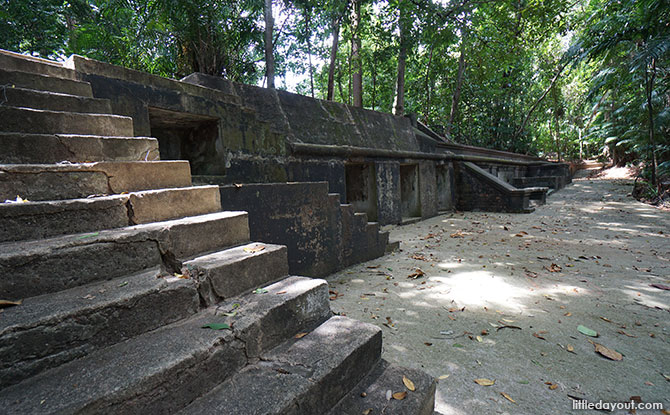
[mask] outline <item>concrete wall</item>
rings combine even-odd
[[[246,184],[239,186],[232,185],[220,186],[222,210],[244,210],[248,211],[250,234],[252,240],[287,245],[289,269],[292,274],[318,277],[330,274],[349,265],[376,258],[384,254],[388,240],[387,233],[379,233],[379,225],[369,224],[366,215],[355,215],[350,205],[340,205],[339,195],[328,193],[328,184],[324,182],[306,183]]]

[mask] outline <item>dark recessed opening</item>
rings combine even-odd
[[[355,212],[362,212],[367,214],[369,221],[377,221],[377,196],[376,181],[374,171],[374,166],[371,162],[366,164],[347,164],[345,167],[346,191],[346,202],[352,205]]]
[[[402,218],[421,217],[421,210],[419,192],[419,182],[418,167],[415,163],[411,165],[400,165],[401,206]]]
[[[158,139],[161,160],[186,160],[190,162],[191,171],[192,175],[225,175],[225,170],[217,160],[216,142],[219,134],[219,122],[218,118],[189,113],[180,112],[150,107],[149,112],[151,131],[151,135]]]

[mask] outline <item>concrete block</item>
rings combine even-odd
[[[79,287],[53,294],[25,299],[21,306],[5,309],[0,325],[0,388],[19,382],[44,370],[87,355],[95,350],[111,345],[189,316],[197,312],[199,308],[199,297],[193,280],[158,278],[161,272],[157,269],[100,283]]]
[[[16,133],[8,133],[0,132],[0,145],[3,150],[0,156],[0,164],[45,164],[64,162],[78,163],[108,161],[155,161],[160,159],[157,139],[148,137],[114,137],[87,135],[48,134]]]
[[[60,111],[82,113],[105,114],[111,114],[111,106],[109,100],[93,98],[47,91],[41,91],[32,89],[17,87],[9,87],[4,90],[6,101],[3,105],[14,107],[20,107],[54,111]]]
[[[103,114],[94,114],[58,111],[53,111],[38,109],[3,106],[0,109],[0,116],[3,120],[2,130],[6,132],[15,132],[45,134],[72,134],[134,137],[132,118],[117,115]]]
[[[72,79],[67,79],[43,74],[26,72],[22,70],[8,70],[3,67],[0,71],[0,84],[7,85],[11,87],[19,87],[45,91],[75,95],[86,97],[92,97],[92,90],[90,84]]]

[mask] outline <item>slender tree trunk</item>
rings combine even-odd
[[[648,69],[645,67],[645,83],[647,104],[648,108],[649,126],[649,140],[652,162],[651,181],[653,186],[657,186],[657,179],[656,175],[657,171],[657,163],[656,148],[654,130],[654,121],[652,100],[654,83],[656,75],[656,60],[652,58],[651,76],[649,76]]]
[[[332,26],[333,32],[332,34],[333,38],[331,47],[331,51],[329,68],[328,75],[327,96],[327,100],[332,101],[334,96],[334,82],[335,68],[337,59],[337,55],[339,39],[340,21],[339,17],[333,18]]]
[[[352,21],[351,60],[352,68],[353,72],[352,77],[352,85],[353,105],[356,107],[363,107],[362,93],[362,68],[360,52],[361,48],[361,42],[359,30],[360,29],[361,11],[361,0],[352,0]]]
[[[558,112],[554,111],[555,126],[554,137],[558,161],[559,162],[563,161],[562,160],[562,155],[560,143],[560,128]]]
[[[275,70],[274,66],[273,43],[273,31],[274,21],[272,13],[272,0],[265,0],[264,14],[265,20],[265,50],[266,68],[267,88],[275,88],[274,76]]]
[[[549,86],[531,108],[524,119],[516,134],[517,136],[522,133],[527,123],[530,119],[532,114],[534,111],[544,99],[554,86],[563,71],[567,67],[568,61],[560,67],[551,82]]]
[[[457,113],[463,81],[465,65],[465,35],[461,41],[461,49],[459,57],[457,80],[456,84],[452,98],[450,113],[448,121],[445,132],[445,136],[450,136],[453,124],[456,120]]]
[[[431,84],[429,81],[430,72],[432,64],[433,55],[434,49],[434,43],[431,43],[429,53],[429,58],[426,69],[425,80],[425,84],[426,96],[424,114],[424,122],[427,126],[429,123],[429,118],[431,106]]]
[[[370,68],[372,79],[372,92],[371,101],[372,99],[371,108],[374,110],[376,106],[376,87],[377,81],[376,66],[376,62],[372,61],[374,62],[371,62]]]
[[[399,2],[399,16],[398,21],[400,40],[399,38],[400,44],[398,58],[396,95],[395,99],[394,114],[400,116],[404,114],[405,77],[407,53],[407,37],[406,18],[404,8],[401,1]]]

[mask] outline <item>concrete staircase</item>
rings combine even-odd
[[[286,247],[250,241],[247,212],[221,211],[218,186],[192,186],[188,162],[159,162],[157,140],[133,135],[132,119],[111,114],[108,101],[92,98],[90,86],[56,63],[0,52],[0,153],[0,202],[0,238],[0,403],[4,414],[91,413],[359,414],[372,408],[371,414],[432,414],[435,388],[434,380],[422,372],[393,366],[381,360],[381,331],[374,326],[331,314],[326,281],[288,275]],[[417,387],[402,400],[386,399],[387,391],[406,391],[402,376],[410,378]]]

